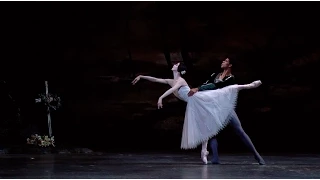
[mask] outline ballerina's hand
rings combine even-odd
[[[160,97],[157,104],[158,105],[158,109],[162,108],[163,107],[162,100]]]
[[[135,85],[140,79],[141,75],[137,76],[132,82],[132,85]]]

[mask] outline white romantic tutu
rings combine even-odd
[[[220,89],[203,91],[195,93],[193,96],[189,97],[187,95],[190,90],[189,86],[183,86],[178,90],[178,94],[181,99],[187,102],[186,110],[181,143],[181,149],[191,149],[195,148],[203,142],[218,134],[228,123],[235,108],[237,102],[238,90],[236,87],[238,85],[232,85]]]

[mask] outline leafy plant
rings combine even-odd
[[[53,135],[50,139],[48,136],[40,136],[37,134],[33,135],[31,135],[31,138],[27,138],[27,144],[31,144],[36,145],[42,147],[46,147],[51,146],[55,147],[55,144],[54,137]]]

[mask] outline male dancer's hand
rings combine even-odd
[[[189,91],[188,96],[192,96],[193,95],[197,92],[198,92],[198,88],[193,88]]]

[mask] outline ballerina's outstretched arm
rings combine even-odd
[[[162,99],[171,94],[179,88],[184,85],[187,85],[187,83],[182,79],[179,80],[174,84],[172,79],[162,79],[149,76],[145,76],[139,75],[139,76],[135,78],[132,82],[133,85],[135,85],[140,79],[144,79],[148,80],[152,82],[162,83],[164,84],[168,84],[173,87],[171,88],[164,93],[158,100],[158,109],[162,108],[163,107],[162,103]]]
[[[158,103],[158,109],[162,108],[163,106],[162,102],[163,98],[164,98],[171,94],[175,91],[179,89],[180,87],[184,85],[184,82],[182,81],[178,81],[173,87],[166,91],[163,95],[159,97],[158,101],[157,105]]]
[[[133,86],[134,85],[141,79],[145,79],[149,81],[154,82],[166,84],[168,84],[168,81],[171,79],[165,79],[157,78],[149,76],[144,76],[140,75],[136,77],[132,82]]]

